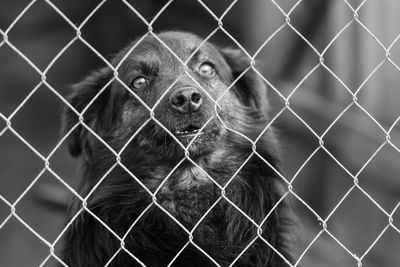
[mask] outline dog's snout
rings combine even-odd
[[[193,87],[185,87],[187,88],[183,88],[179,89],[172,94],[169,99],[170,100],[170,104],[173,109],[178,111],[182,113],[189,113],[197,111],[200,107],[202,103],[202,97],[201,92],[197,89]]]

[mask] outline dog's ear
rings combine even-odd
[[[266,116],[268,112],[269,106],[267,98],[267,88],[265,83],[251,68],[245,73],[241,76],[244,71],[251,66],[251,60],[245,53],[238,49],[228,48],[224,48],[220,50],[225,60],[231,69],[233,78],[234,81],[241,75],[240,79],[236,82],[234,87],[232,88],[242,102],[244,104],[259,111],[261,115]]]
[[[108,128],[112,122],[112,105],[110,88],[106,88],[96,97],[100,90],[109,83],[112,78],[112,73],[109,68],[105,68],[91,74],[83,80],[83,81],[72,86],[73,93],[68,97],[68,101],[76,111],[80,113],[87,108],[83,115],[83,119],[84,123],[97,133],[100,135]],[[75,157],[79,156],[82,154],[91,154],[91,145],[94,141],[95,137],[84,127],[80,123],[70,134],[67,138],[68,148],[71,155]],[[79,121],[79,115],[69,107],[66,105],[62,113],[62,134],[64,135],[70,131]]]

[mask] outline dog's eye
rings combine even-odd
[[[215,73],[215,69],[212,63],[204,62],[199,66],[198,70],[200,74],[200,75],[204,76],[209,77],[213,76]]]
[[[147,79],[145,77],[141,76],[138,76],[140,77],[136,77],[131,83],[131,86],[136,89],[140,89],[144,88],[147,84]]]

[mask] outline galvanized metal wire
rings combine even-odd
[[[254,141],[224,124],[217,111],[220,107],[219,102],[223,96],[214,101],[215,109],[215,115],[227,129],[247,139],[252,144],[253,152],[224,186],[219,185],[210,174],[206,174],[211,181],[220,189],[221,195],[192,229],[188,229],[157,202],[157,193],[172,174],[184,161],[188,160],[197,167],[202,168],[189,157],[188,148],[193,142],[185,146],[181,145],[186,152],[184,157],[166,177],[157,189],[152,193],[121,161],[121,155],[131,140],[132,141],[145,125],[152,121],[164,129],[179,145],[180,143],[176,138],[154,115],[154,111],[162,99],[170,90],[176,82],[172,83],[165,91],[163,95],[152,108],[147,105],[118,77],[118,71],[121,65],[140,42],[147,36],[154,36],[184,67],[196,51],[186,60],[182,61],[153,31],[153,24],[174,0],[169,0],[150,21],[144,18],[136,8],[125,0],[121,0],[124,5],[147,26],[148,31],[128,52],[115,67],[99,52],[81,36],[81,30],[107,0],[101,1],[85,19],[78,25],[72,22],[69,17],[50,0],[43,0],[74,30],[75,35],[59,52],[44,69],[39,68],[20,50],[9,40],[8,36],[16,24],[31,8],[39,0],[32,0],[4,31],[0,29],[0,47],[8,46],[36,71],[41,78],[39,82],[8,117],[0,113],[0,119],[6,123],[5,129],[0,129],[0,138],[5,132],[9,131],[25,144],[43,163],[42,169],[15,201],[11,202],[0,194],[0,200],[10,208],[10,213],[0,224],[0,230],[12,218],[16,219],[48,247],[49,253],[40,266],[44,266],[49,259],[53,258],[63,265],[67,266],[55,252],[55,246],[76,218],[83,212],[87,212],[107,229],[120,243],[120,247],[110,259],[105,266],[109,265],[118,254],[124,251],[144,267],[145,265],[133,252],[128,250],[125,245],[125,239],[135,225],[150,208],[156,206],[163,211],[188,235],[187,242],[168,266],[171,266],[187,246],[191,245],[195,247],[216,265],[221,266],[208,253],[193,240],[193,233],[203,220],[220,201],[226,201],[236,209],[259,230],[257,236],[243,250],[231,264],[231,267],[255,241],[262,240],[267,245],[290,266],[298,266],[311,247],[324,232],[328,235],[354,259],[358,266],[362,266],[362,261],[389,228],[393,229],[400,235],[400,230],[393,222],[393,215],[399,209],[400,201],[392,211],[384,209],[359,183],[358,178],[360,174],[384,146],[390,146],[400,154],[400,150],[391,140],[391,132],[400,119],[400,115],[387,131],[358,101],[358,96],[366,84],[381,67],[385,63],[391,64],[400,72],[400,68],[391,58],[390,51],[400,38],[399,34],[388,47],[383,45],[373,32],[360,20],[358,12],[368,0],[363,1],[355,8],[346,0],[342,0],[354,16],[332,39],[325,48],[320,51],[291,24],[291,15],[302,1],[298,0],[287,13],[279,4],[279,1],[270,0],[277,7],[284,19],[284,23],[264,41],[254,54],[249,53],[224,27],[223,19],[239,0],[234,0],[226,9],[221,16],[217,16],[203,1],[197,0],[201,7],[208,12],[217,23],[217,27],[205,38],[203,43],[210,39],[216,32],[222,32],[248,56],[251,64],[239,77],[248,71],[253,71],[274,90],[285,103],[284,107],[272,118],[270,122]],[[262,161],[273,169],[286,185],[286,192],[273,208],[271,212],[277,207],[282,200],[290,195],[299,201],[315,216],[315,220],[319,221],[322,228],[299,256],[295,264],[291,263],[261,235],[261,225],[268,219],[268,215],[259,225],[226,196],[225,191],[227,187],[233,180],[235,176],[253,155],[259,157]],[[46,76],[48,72],[59,59],[73,44],[79,42],[83,44],[90,50],[114,72],[113,78],[100,90],[83,111],[79,112],[48,82]],[[115,155],[115,162],[112,166],[85,197],[80,196],[78,192],[67,183],[52,169],[51,159],[55,152],[78,126],[82,126]],[[84,122],[85,113],[94,102],[112,82],[118,82],[130,92],[148,110],[150,117],[137,131],[120,151],[113,150],[103,139]],[[18,215],[17,205],[20,201],[32,188],[45,171],[50,173],[64,185],[82,204],[80,209],[64,228],[55,240],[48,240],[42,236]],[[20,134],[13,126],[13,118],[41,86],[45,86],[78,116],[79,120],[54,147],[49,154],[45,155],[41,153]],[[121,236],[116,233],[87,207],[87,201],[94,192],[112,170],[118,166],[123,168],[152,198],[152,202],[131,225],[125,234]],[[289,29],[301,38],[312,50],[319,59],[318,63],[299,81],[289,95],[285,97],[257,68],[255,64],[255,58],[266,45],[280,32],[285,28]],[[308,157],[292,177],[288,177],[278,171],[265,159],[256,150],[258,140],[285,110],[290,112],[309,130],[318,142],[318,146]],[[379,128],[385,137],[384,141],[357,172],[351,172],[329,150],[324,143],[324,138],[332,128],[351,107],[356,107],[372,120]],[[357,24],[376,41],[385,53],[385,56],[353,93],[347,85],[334,71],[325,64],[324,57],[335,41],[353,24]],[[305,80],[319,69],[324,69],[346,89],[347,93],[351,95],[352,100],[326,129],[320,136],[291,106],[292,95],[301,88]],[[316,211],[293,190],[293,183],[318,151],[324,151],[342,169],[347,173],[353,184],[325,218],[321,217]],[[351,192],[357,190],[365,195],[387,218],[387,224],[377,237],[361,255],[357,255],[350,249],[327,228],[331,218]],[[188,75],[200,88],[202,87],[186,70],[182,75]],[[204,129],[212,118],[201,128]],[[227,90],[233,86],[234,82]]]

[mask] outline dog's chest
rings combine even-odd
[[[176,173],[174,180],[176,180],[176,187],[180,189],[189,189],[195,186],[199,186],[210,183],[211,181],[204,170],[199,166],[190,166]]]
[[[212,180],[210,178],[211,175],[201,166],[192,165],[190,166],[186,166],[179,168],[171,172],[171,170],[164,167],[160,167],[152,169],[149,176],[152,186],[158,187],[159,184],[164,183],[160,191],[166,193],[176,190],[188,190],[197,187],[205,185],[212,184]],[[168,179],[165,181],[163,180]]]

